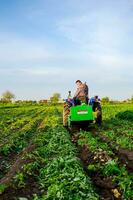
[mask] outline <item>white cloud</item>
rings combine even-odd
[[[133,57],[131,56],[124,56],[120,54],[106,53],[105,54],[101,52],[97,53],[97,52],[95,53],[88,53],[88,60],[96,64],[99,68],[110,70],[115,72],[119,70],[125,70],[127,69],[128,71],[132,69],[133,67]]]
[[[99,9],[98,7],[78,16],[66,18],[63,19],[59,22],[57,22],[57,28],[62,34],[65,37],[74,43],[76,43],[80,48],[91,51],[96,51],[98,50],[107,52],[110,51],[116,51],[120,49],[121,49],[121,45],[125,42],[125,39],[128,40],[128,35],[131,31],[132,33],[133,22],[132,17],[126,17],[127,12],[130,8],[127,3],[127,7],[122,8],[122,10],[120,13],[117,8],[117,10],[107,9],[104,7]]]
[[[53,68],[52,69],[50,68],[51,69],[47,68],[37,68],[39,69],[35,68],[37,69],[31,68],[21,68],[23,69],[16,70],[16,74],[17,73],[29,76],[43,76],[43,77],[47,76],[51,77],[52,76],[58,76],[60,74],[59,69],[55,68],[57,69]]]
[[[0,36],[0,62],[3,63],[17,62],[24,61],[33,61],[44,60],[48,59],[52,56],[50,51],[48,49],[47,44],[45,44],[45,42],[41,44],[36,42],[33,40],[22,38],[18,38],[18,37],[11,34],[9,35],[5,34],[5,37],[2,33]]]
[[[115,13],[115,11],[109,12],[104,9],[104,11],[97,8],[97,10],[93,10],[86,14],[80,16],[69,18],[65,18],[60,21],[57,25],[58,30],[68,39],[72,42],[77,46],[77,53],[80,48],[80,52],[82,52],[82,56],[84,54],[87,59],[85,63],[93,67],[91,69],[89,66],[89,72],[91,73],[98,72],[98,75],[104,73],[107,78],[110,72],[112,76],[111,81],[117,77],[119,82],[119,76],[122,76],[121,79],[123,78],[124,71],[130,71],[132,74],[133,61],[132,54],[127,55],[129,54],[125,53],[132,47],[133,41],[130,36],[130,43],[128,43],[128,38],[133,26],[132,18],[127,18],[121,15],[120,12]],[[126,11],[129,9],[127,5]],[[123,10],[124,12],[124,7]]]

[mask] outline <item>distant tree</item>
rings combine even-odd
[[[15,96],[12,92],[8,91],[7,91],[3,93],[2,96],[1,101],[6,102],[12,102],[12,101],[15,97]]]
[[[104,97],[101,99],[102,103],[109,103],[110,99],[109,101],[109,97]]]
[[[60,93],[55,93],[51,96],[53,97],[50,97],[51,104],[52,103],[56,103],[54,104],[58,103],[61,97]]]

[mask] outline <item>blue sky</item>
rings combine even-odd
[[[7,90],[11,91],[16,94],[16,99],[33,99],[37,100],[41,99],[48,98],[55,92],[60,92],[64,99],[67,95],[68,89],[74,92],[75,86],[75,80],[79,79],[88,83],[90,90],[90,96],[97,94],[101,97],[108,96],[112,99],[123,99],[130,98],[133,94],[133,0],[83,0],[7,0],[0,0],[0,84],[0,94]]]

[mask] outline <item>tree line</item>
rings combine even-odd
[[[16,98],[14,93],[11,93],[13,92],[6,90],[8,91],[5,91],[2,95],[0,99],[0,102],[5,103],[12,103],[15,99]],[[58,103],[60,101],[61,97],[60,93],[54,93],[50,98],[49,102],[54,103]],[[17,103],[22,102],[28,102],[26,103],[30,102],[34,102],[34,103],[37,101],[33,101],[31,100],[27,101],[23,100],[25,101],[19,100],[18,100],[14,102],[19,102]],[[46,100],[40,100],[40,104],[42,101],[42,103],[46,103],[48,101]]]
[[[8,91],[5,91],[2,95],[0,99],[0,102],[5,103],[9,103],[13,102],[13,100],[15,100],[15,94],[10,91],[6,90]],[[55,93],[51,96],[49,100],[43,99],[45,100],[40,100],[39,103],[45,103],[49,102],[54,104],[59,103],[59,102],[61,99],[61,94],[57,92],[58,93]],[[127,99],[123,101],[120,101],[110,100],[109,97],[103,97],[102,96],[101,101],[103,104],[114,103],[118,103],[122,102],[127,103],[133,103],[133,94],[131,98],[132,99]],[[18,102],[31,102],[35,103],[38,101],[31,101],[33,100],[27,101],[18,100],[14,102],[20,103]]]

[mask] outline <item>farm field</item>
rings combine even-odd
[[[102,109],[103,117],[103,122],[101,128],[94,124],[91,124],[87,131],[80,130],[80,132],[72,133],[64,128],[62,124],[62,115],[63,105],[36,105],[16,105],[11,104],[6,106],[0,105],[0,200],[44,200],[42,199],[55,200],[61,199],[68,200],[80,200],[84,199],[93,200],[110,200],[114,199],[131,200],[133,199],[133,104],[121,104],[103,105]]]

